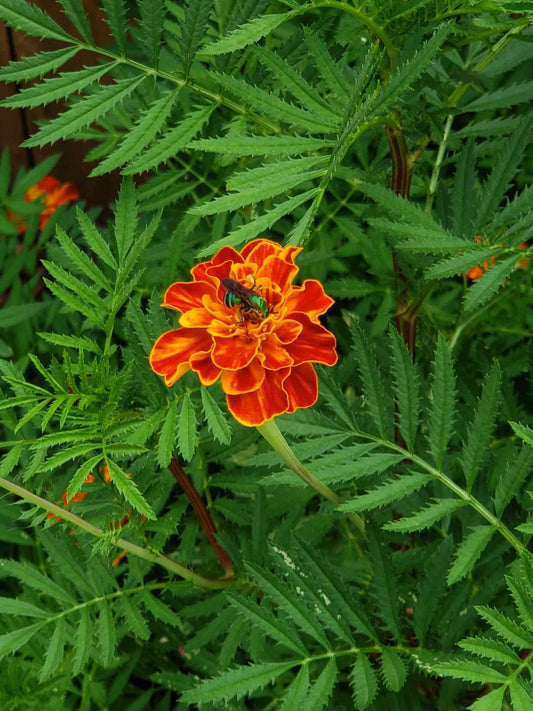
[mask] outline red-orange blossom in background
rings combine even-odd
[[[335,336],[319,323],[319,318],[333,303],[318,280],[308,279],[299,287],[292,283],[299,269],[293,261],[303,248],[290,246],[283,247],[267,239],[258,239],[249,243],[239,252],[228,246],[223,247],[210,261],[200,263],[191,269],[193,282],[176,282],[167,289],[162,306],[181,312],[178,329],[169,331],[158,338],[150,354],[150,365],[157,374],[164,376],[166,384],[170,386],[191,369],[197,373],[202,384],[208,386],[220,380],[230,411],[237,420],[246,426],[258,426],[278,415],[313,405],[318,397],[317,377],[312,363],[335,364],[337,360]],[[239,305],[227,306],[224,302],[225,290],[221,281],[228,278],[233,279],[266,301],[268,312],[264,317]]]
[[[62,182],[48,174],[25,192],[24,199],[27,203],[39,199],[43,204],[39,217],[39,229],[43,229],[48,222],[52,214],[62,205],[79,198],[79,192],[74,184],[67,182]],[[19,215],[14,215],[8,212],[8,217],[18,228],[20,235],[26,230],[26,224]]]

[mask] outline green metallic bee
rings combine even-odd
[[[245,287],[236,280],[229,278],[225,278],[221,280],[222,285],[225,290],[224,301],[225,306],[229,307],[240,306],[240,311],[245,312],[252,313],[260,318],[267,317],[269,310],[266,300],[253,291]]]

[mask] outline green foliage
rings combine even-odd
[[[15,111],[49,107],[23,146],[33,148],[75,140],[85,143],[92,177],[121,171],[121,189],[97,210],[85,206],[86,185],[80,183],[78,204],[46,205],[47,193],[31,201],[28,191],[56,169],[57,155],[14,175],[8,150],[0,157],[0,558],[0,707],[9,711],[73,709],[269,709],[402,711],[528,710],[532,707],[533,565],[530,554],[533,427],[530,371],[532,214],[532,4],[518,0],[337,3],[254,0],[101,0],[101,16],[110,32],[106,45],[80,0],[59,0],[53,19],[33,1],[0,0],[0,18],[8,27],[54,44],[0,68],[0,80],[18,85],[1,106]],[[333,368],[317,367],[320,397],[314,406],[275,418],[287,442],[283,461],[252,428],[230,420],[221,385],[190,369],[170,388],[149,368],[152,345],[164,333],[181,327],[179,312],[159,308],[170,283],[191,281],[191,267],[225,247],[240,247],[259,236],[298,248],[296,284],[320,282],[337,301],[320,320],[335,335],[339,360]],[[315,295],[297,307],[314,314]],[[268,317],[284,318],[283,304]]]

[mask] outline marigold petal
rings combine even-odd
[[[296,365],[306,362],[316,362],[331,366],[337,362],[338,357],[336,351],[336,340],[333,334],[320,324],[314,323],[306,314],[295,314],[294,318],[299,320],[303,326],[302,334],[293,342],[286,345],[286,350],[293,359]]]
[[[264,357],[263,366],[270,370],[276,370],[293,365],[293,359],[286,350],[284,345],[280,340],[278,336],[274,333],[261,343],[260,352]]]
[[[243,334],[237,334],[229,338],[213,337],[214,345],[212,353],[212,358],[215,365],[224,370],[238,370],[249,365],[256,355],[259,347],[259,340],[255,338],[248,338]]]
[[[335,301],[326,294],[321,283],[318,280],[310,279],[304,281],[302,286],[294,287],[285,301],[284,305],[289,314],[295,312],[306,313],[314,322],[318,323],[318,316],[326,312]]]
[[[279,322],[276,326],[276,335],[283,344],[287,344],[293,342],[301,333],[303,329],[303,325],[298,321],[287,318]]]
[[[202,262],[194,266],[190,271],[195,280],[203,280],[207,275],[209,270],[214,266],[226,262],[230,264],[235,263],[240,263],[245,262],[243,258],[233,247],[225,246],[214,256],[212,260],[206,262]]]
[[[203,307],[198,308],[193,308],[184,313],[182,313],[178,320],[180,326],[191,328],[200,328],[205,329],[210,326],[213,320],[213,315]]]
[[[165,383],[169,386],[173,384],[186,372],[190,369],[189,360],[192,355],[200,351],[208,351],[211,346],[211,338],[204,330],[185,328],[169,331],[158,338],[152,349],[149,358],[150,366],[154,372],[165,377]]]
[[[222,371],[212,362],[211,351],[196,353],[190,357],[189,362],[191,369],[197,373],[201,383],[205,386],[209,386],[215,383],[218,379]]]
[[[199,308],[203,306],[202,297],[207,293],[214,295],[214,288],[209,284],[205,282],[175,282],[166,290],[162,306],[179,311],[183,313],[195,308]]]
[[[290,414],[299,408],[305,408],[314,405],[318,398],[318,380],[314,367],[309,363],[304,363],[292,368],[289,375],[283,382],[283,388],[287,394],[290,403],[288,411]]]
[[[258,426],[275,417],[288,411],[289,405],[288,397],[282,386],[289,372],[289,368],[278,371],[265,371],[265,379],[258,389],[247,393],[236,395],[226,395],[228,408],[237,421],[246,426]]]
[[[74,184],[67,182],[62,184],[58,189],[51,194],[49,202],[56,208],[73,200],[77,200],[79,197],[79,192]]]
[[[283,248],[276,242],[262,238],[258,238],[245,245],[241,251],[242,258],[247,262],[252,262],[259,265],[263,263],[266,258],[271,255],[279,255]]]
[[[481,266],[477,266],[472,268],[467,271],[465,276],[469,279],[473,281],[478,279],[482,277],[484,273],[484,271]]]
[[[299,270],[299,267],[284,260],[276,256],[270,256],[265,260],[258,269],[258,276],[262,278],[268,278],[274,284],[278,286],[281,292],[287,291]]]
[[[222,373],[221,382],[223,391],[228,395],[238,395],[254,391],[260,388],[265,378],[265,370],[258,358],[255,358],[249,365],[239,370],[231,371],[225,369]]]

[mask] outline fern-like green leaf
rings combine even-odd
[[[140,26],[141,32],[139,38],[145,49],[152,66],[158,68],[159,55],[161,48],[161,36],[166,12],[164,0],[138,0],[141,21]]]
[[[494,496],[494,506],[497,516],[500,517],[508,504],[519,492],[521,487],[528,476],[533,465],[533,447],[526,444],[522,446],[519,456],[512,459],[507,463],[504,471],[498,479]],[[533,440],[533,430],[530,430],[532,442]],[[514,427],[516,423],[510,423]]]
[[[142,514],[148,519],[154,520],[156,516],[144,497],[140,492],[134,481],[111,459],[107,459],[107,463],[109,470],[111,480],[118,490],[124,497],[138,512]]]
[[[84,461],[78,469],[70,481],[67,490],[67,500],[70,500],[81,488],[86,478],[92,471],[96,471],[98,466],[103,459],[103,455],[99,454]]]
[[[73,674],[77,675],[83,670],[88,661],[90,656],[92,637],[92,627],[89,613],[86,607],[82,607],[80,611],[80,618],[76,632],[74,643],[75,648],[73,664]]]
[[[476,662],[471,661],[466,658],[447,662],[438,663],[434,666],[433,671],[443,675],[473,683],[494,684],[500,684],[506,682],[507,678],[504,674],[486,665]],[[494,709],[496,707],[492,706],[488,708]]]
[[[309,582],[310,578],[306,569],[297,565],[289,553],[276,547],[274,551],[274,560],[277,568],[286,580],[301,596],[305,595],[307,603],[320,618],[322,625],[333,631],[336,636],[349,644],[353,644],[354,640],[349,628],[343,621],[341,607],[337,606],[335,600],[331,600],[320,586],[315,585],[318,581],[313,578],[313,584]],[[320,643],[324,644],[325,639],[320,630]]]
[[[483,187],[481,204],[477,216],[477,228],[483,228],[504,196],[508,186],[509,182],[515,173],[516,168],[529,141],[533,124],[533,116],[529,114],[524,117],[511,136],[493,169],[489,178]]]
[[[472,528],[470,532],[463,540],[457,549],[455,559],[449,571],[447,580],[448,585],[453,585],[470,573],[476,562],[489,542],[495,531],[493,526],[480,525]]]
[[[340,123],[340,116],[332,110],[319,94],[293,66],[275,53],[264,48],[254,48],[254,54],[270,71],[278,86],[282,86],[296,98],[304,109],[328,122],[335,122]]]
[[[177,441],[180,452],[186,461],[190,461],[194,455],[195,451],[197,422],[194,406],[188,391],[183,398],[178,420],[177,425]]]
[[[88,16],[83,7],[82,0],[59,0],[60,3],[65,13],[77,30],[82,38],[89,44],[93,44],[93,40]]]
[[[42,10],[35,4],[26,2],[25,0],[0,0],[0,20],[4,21],[10,26],[31,36],[62,41],[74,39],[54,21]]]
[[[59,76],[47,79],[41,83],[22,90],[16,94],[2,101],[1,105],[10,108],[34,107],[61,100],[83,90],[92,84],[96,83],[103,75],[107,73],[115,66],[115,62],[111,62],[104,65],[100,65],[73,72],[63,73]]]
[[[63,659],[63,655],[66,638],[66,629],[64,616],[60,616],[54,625],[54,629],[45,655],[43,667],[41,669],[39,680],[42,682],[52,676],[59,666]]]
[[[521,682],[517,680],[510,683],[509,686],[511,697],[513,711],[529,711],[533,702],[533,696],[531,693],[531,688],[529,685],[529,692],[522,686]]]
[[[461,648],[476,655],[497,663],[513,664],[515,665],[520,663],[520,657],[509,647],[498,640],[479,637],[472,637],[460,641],[458,644]]]
[[[338,609],[342,619],[349,623],[358,631],[370,639],[376,639],[376,633],[363,610],[356,610],[349,598],[347,590],[340,579],[321,554],[298,538],[293,536],[292,541],[295,550],[304,567],[305,572],[309,571],[310,577],[316,584],[317,589],[322,591],[334,608]]]
[[[226,236],[218,240],[199,252],[198,256],[202,257],[212,254],[225,245],[236,247],[256,237],[269,229],[280,219],[286,215],[292,213],[295,209],[315,196],[318,191],[318,187],[316,187],[282,202],[255,219],[239,227]]]
[[[431,406],[428,441],[437,469],[441,468],[449,439],[452,434],[455,402],[455,376],[451,354],[446,338],[439,334],[436,347],[433,365],[431,396]]]
[[[473,226],[478,205],[479,199],[475,189],[475,157],[474,152],[475,142],[468,139],[460,154],[454,182],[453,197],[453,228],[454,234],[465,237],[472,238]]]
[[[226,155],[253,156],[275,156],[311,153],[335,145],[330,141],[318,138],[291,136],[241,136],[237,137],[228,136],[224,137],[200,139],[190,142],[188,147],[195,150],[220,153]]]
[[[513,256],[496,263],[467,289],[463,302],[465,311],[470,311],[481,306],[497,292],[516,267],[517,257]]]
[[[376,536],[374,532],[370,532],[368,538],[370,560],[373,572],[372,590],[379,609],[379,614],[388,629],[397,640],[401,640],[401,635],[399,619],[399,599],[396,579],[392,572],[392,561],[389,549]]]
[[[121,599],[121,607],[124,618],[127,625],[131,631],[138,639],[145,640],[150,639],[150,629],[138,606],[133,602],[130,601],[126,595],[123,595]]]
[[[256,42],[270,33],[294,14],[289,12],[287,13],[269,14],[254,18],[245,24],[232,31],[226,36],[217,41],[202,48],[202,54],[212,56],[236,51]]]
[[[303,631],[314,639],[327,650],[330,646],[329,642],[323,631],[323,626],[318,622],[315,612],[305,604],[305,593],[301,596],[295,591],[290,589],[286,583],[269,572],[252,563],[246,562],[244,566],[250,575],[258,584],[265,595],[275,603],[277,609],[283,610],[287,617]]]
[[[208,120],[215,107],[210,106],[198,110],[190,114],[175,127],[167,131],[165,136],[135,160],[122,171],[126,175],[131,175],[144,172],[158,166],[161,162],[165,161],[174,156],[188,144],[191,140],[203,127]]]
[[[118,268],[118,264],[107,243],[99,231],[82,210],[78,208],[77,213],[77,218],[80,229],[87,243],[97,256],[110,267],[115,270]]]
[[[463,469],[468,488],[471,489],[478,474],[494,428],[500,399],[500,392],[501,370],[497,361],[492,367],[485,379],[482,392],[474,419],[469,429],[467,440],[462,459]]]
[[[180,26],[180,41],[179,45],[180,53],[180,58],[183,66],[185,77],[188,76],[190,67],[197,54],[208,28],[209,17],[213,6],[213,0],[188,0],[185,10],[184,16]]]
[[[528,446],[533,446],[533,429],[527,426],[514,422],[509,422],[512,428],[516,435],[520,437]]]
[[[157,458],[159,466],[163,469],[167,467],[172,457],[177,434],[176,430],[177,412],[177,402],[174,398],[170,403],[160,434],[157,450]]]
[[[389,335],[392,353],[392,367],[394,375],[398,412],[399,425],[400,431],[410,452],[413,450],[419,419],[419,396],[420,386],[418,372],[410,354],[396,329],[391,327],[389,331]]]
[[[214,703],[220,701],[228,701],[234,698],[240,698],[272,682],[294,666],[294,662],[274,662],[243,667],[226,672],[217,677],[202,682],[194,688],[185,692],[181,698],[181,702],[194,704],[201,703]]]
[[[201,388],[201,395],[203,410],[209,430],[215,439],[224,444],[229,444],[231,440],[231,429],[227,419],[209,392],[206,388]]]
[[[236,210],[252,203],[258,203],[283,193],[284,194],[301,183],[310,181],[324,174],[323,168],[314,171],[278,172],[277,180],[272,179],[259,181],[259,184],[252,182],[245,188],[243,187],[239,192],[219,197],[207,203],[192,208],[190,212],[201,216],[216,214],[230,210]]]
[[[333,121],[325,121],[292,103],[283,100],[261,88],[254,86],[236,78],[222,73],[211,72],[205,76],[211,79],[229,93],[246,103],[256,111],[264,114],[274,120],[307,131],[322,133],[333,133],[338,129],[338,125]]]
[[[372,345],[367,340],[362,330],[356,325],[353,329],[353,340],[356,362],[362,378],[363,391],[365,395],[365,402],[371,416],[378,431],[382,437],[388,438],[392,430],[392,403],[387,402],[386,392],[379,366],[378,366]]]
[[[172,626],[177,628],[181,627],[182,622],[174,610],[173,610],[160,599],[148,591],[144,589],[141,594],[141,599],[144,607],[154,618]]]
[[[302,709],[309,690],[309,664],[303,664],[296,677],[289,688],[283,699],[283,703],[280,707],[279,711],[292,711],[295,709]]]
[[[102,654],[101,661],[104,666],[109,666],[114,658],[116,643],[116,632],[114,619],[108,601],[103,599],[99,608],[98,621],[98,640],[100,648]]]
[[[414,515],[384,524],[383,528],[390,531],[401,532],[412,532],[421,531],[430,527],[446,516],[454,512],[466,504],[465,500],[459,499],[435,499],[433,503],[419,511]]]
[[[6,82],[19,82],[28,81],[45,75],[58,69],[70,59],[74,57],[80,49],[79,47],[67,47],[57,50],[39,53],[11,62],[5,66],[0,68],[0,81]]]
[[[459,274],[465,274],[467,270],[493,258],[496,252],[494,248],[488,248],[486,249],[474,249],[471,251],[441,260],[427,269],[425,275],[427,279],[440,279],[445,278]]]
[[[91,278],[95,285],[109,292],[112,290],[110,282],[93,260],[88,257],[86,253],[79,249],[68,235],[64,231],[59,225],[56,229],[56,237],[72,268],[77,267],[78,272]]]
[[[496,711],[496,709],[501,710],[505,692],[505,686],[501,686],[480,697],[469,706],[470,711]]]
[[[328,703],[330,697],[333,691],[337,678],[337,669],[335,659],[331,657],[314,683],[311,687],[301,707],[301,711],[323,711]]]
[[[348,82],[337,64],[332,57],[328,48],[317,34],[309,28],[304,26],[304,30],[306,37],[306,43],[309,49],[309,53],[317,68],[321,77],[324,81],[328,88],[339,101],[343,103],[348,99],[350,94]]]
[[[399,654],[393,649],[386,646],[382,648],[381,659],[381,667],[380,669],[384,684],[387,688],[394,692],[399,692],[404,685],[407,678],[407,671],[406,666]]]
[[[102,6],[104,10],[107,23],[112,33],[114,39],[121,54],[126,57],[126,40],[128,25],[125,0],[102,0]]]
[[[119,259],[119,263],[123,263],[127,254],[135,241],[138,212],[137,203],[134,184],[131,178],[127,177],[123,179],[120,189],[118,199],[116,203],[114,233]]]
[[[380,507],[405,497],[416,491],[426,484],[431,480],[431,476],[421,473],[416,472],[409,475],[403,475],[396,479],[391,479],[385,482],[380,486],[345,503],[338,507],[341,511],[353,512],[366,511]]]
[[[46,124],[37,134],[25,141],[23,145],[27,148],[46,145],[70,137],[100,118],[112,109],[118,107],[124,99],[128,96],[146,79],[146,74],[130,79],[122,80],[110,85],[100,87],[89,96],[77,102],[74,106]]]
[[[514,646],[521,650],[533,648],[533,635],[529,634],[514,622],[503,615],[502,613],[487,606],[476,606],[476,610],[480,615],[492,628],[497,634]]]
[[[261,631],[262,634],[273,639],[298,655],[306,657],[306,648],[291,624],[287,624],[274,615],[265,605],[260,605],[250,599],[229,592],[227,596],[231,605],[255,628]]]
[[[26,644],[46,623],[42,622],[38,622],[31,625],[17,629],[11,632],[0,635],[0,658],[15,652]]]
[[[477,112],[504,108],[526,102],[530,102],[533,98],[533,81],[528,81],[524,82],[514,82],[495,90],[491,92],[484,91],[482,95],[461,107],[461,112]]]
[[[350,674],[350,683],[352,688],[355,707],[358,711],[362,711],[371,705],[377,694],[378,688],[377,675],[371,664],[367,654],[359,651],[356,655],[356,659]]]
[[[91,172],[91,177],[110,172],[130,161],[148,146],[165,123],[175,102],[177,95],[177,90],[166,94],[154,101],[142,115],[113,152]]]
[[[525,585],[520,579],[507,576],[506,579],[507,584],[513,598],[521,620],[525,628],[527,628],[530,632],[533,631],[533,599],[530,591],[527,590]]]

